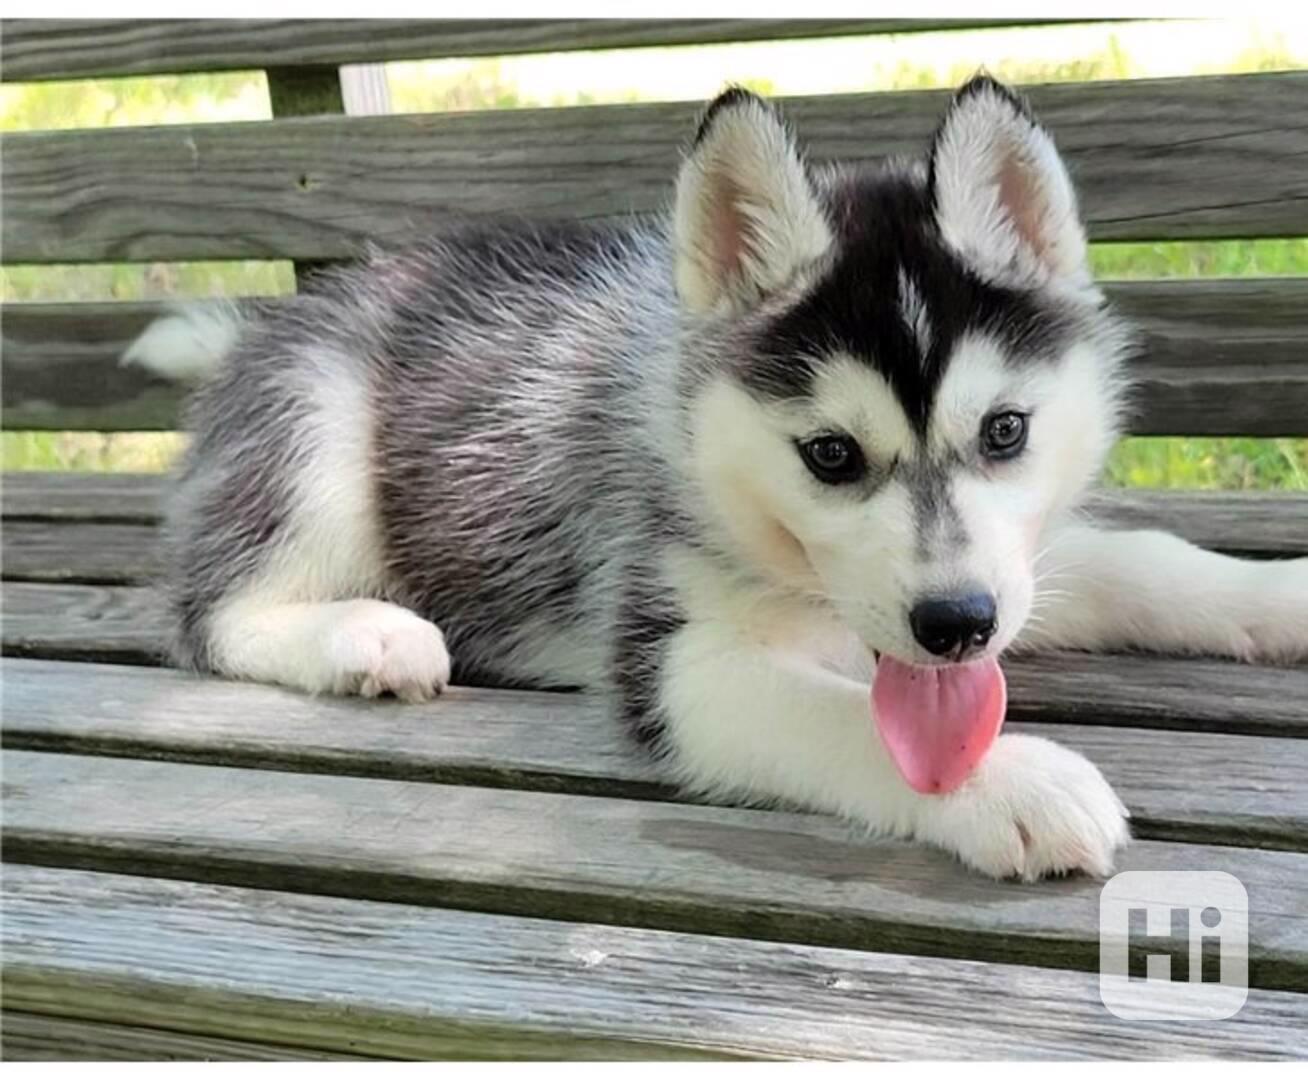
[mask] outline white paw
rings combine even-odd
[[[449,682],[451,666],[442,633],[436,626],[408,610],[393,604],[372,600],[355,600],[340,605],[344,610],[328,629],[327,652],[332,671],[332,690],[337,693],[357,693],[370,698],[389,692],[407,702],[426,701],[441,693]]]
[[[1234,652],[1238,657],[1250,660],[1272,662],[1308,661],[1308,557],[1292,560],[1263,562],[1256,565],[1257,584],[1248,596],[1241,598],[1241,617],[1239,621],[1239,635],[1243,648]]]
[[[1029,882],[1048,875],[1079,871],[1102,877],[1112,873],[1114,851],[1129,840],[1128,812],[1096,767],[1083,756],[1045,739],[1026,735],[1001,736],[975,773],[962,787],[947,796],[929,797],[918,836],[956,854],[964,863],[996,878],[1019,877]]]

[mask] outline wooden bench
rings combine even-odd
[[[10,1058],[789,1057],[1296,1056],[1308,1050],[1308,671],[1161,657],[1061,655],[1011,663],[1012,727],[1050,734],[1095,759],[1131,808],[1136,836],[1121,869],[1224,869],[1243,881],[1251,900],[1250,1000],[1233,1020],[1151,1023],[1115,1020],[1098,1000],[1098,881],[993,884],[920,847],[866,840],[826,817],[694,803],[669,789],[586,697],[459,687],[432,707],[328,699],[192,677],[161,668],[159,603],[149,584],[161,479],[144,475],[10,474],[4,481],[4,1054]],[[3,76],[10,80],[263,67],[279,119],[256,123],[18,134],[4,138],[3,257],[21,263],[291,257],[303,266],[349,256],[365,238],[394,242],[466,211],[604,214],[650,210],[663,202],[694,103],[372,118],[340,116],[342,62],[917,29],[921,24],[850,22],[606,22],[13,22],[3,25]],[[1308,235],[1308,72],[1031,88],[1080,182],[1093,240],[1168,240]],[[1109,289],[1148,332],[1133,431],[1154,434],[1308,435],[1308,279],[1129,282]],[[4,310],[3,418],[7,429],[168,430],[176,425],[177,391],[117,365],[118,353],[156,311],[150,303],[13,305]],[[1124,522],[1155,522],[1215,548],[1262,557],[1308,553],[1308,496],[1106,492],[1099,511]],[[820,158],[916,151],[941,109],[943,93],[808,98],[784,103]],[[1184,941],[1160,944],[1183,965]]]

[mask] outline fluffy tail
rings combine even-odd
[[[249,317],[235,302],[223,300],[177,304],[170,312],[155,319],[124,352],[120,359],[120,365],[140,367],[154,375],[173,382],[195,384],[205,381],[217,373],[236,344]]]

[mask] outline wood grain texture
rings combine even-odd
[[[156,1027],[135,1026],[6,1010],[0,1014],[0,1058],[7,1061],[292,1061],[363,1060],[361,1055],[221,1038],[160,1029]],[[141,1023],[159,1023],[160,1017],[158,1009],[149,1014],[142,1010]]]
[[[1086,507],[1094,519],[1113,527],[1166,529],[1208,548],[1232,553],[1256,555],[1308,555],[1308,494],[1285,492],[1209,492],[1151,489],[1103,489],[1092,496]],[[164,474],[11,472],[0,474],[0,512],[6,520],[144,523],[157,522],[168,479]]]
[[[1010,692],[1010,716],[1017,720],[1051,723],[1068,722],[1115,726],[1298,738],[1308,736],[1306,669],[1243,664],[1222,660],[1065,652],[1008,657],[1005,662]],[[8,582],[3,585],[3,652],[13,657],[139,665],[162,664],[169,628],[159,595],[150,588]]]
[[[164,646],[169,632],[160,595],[152,588],[84,585],[59,585],[6,581],[0,589],[4,617],[0,627],[5,655],[58,658],[68,660],[100,660],[121,664],[157,664],[163,662]]]
[[[6,580],[55,583],[136,584],[157,582],[163,570],[157,527],[140,521],[140,499],[125,505],[121,519],[105,520],[107,513],[91,511],[91,502],[81,520],[57,509],[48,512],[34,511],[6,518],[3,573]],[[1136,492],[1119,497],[1114,493],[1095,501],[1099,518],[1136,527],[1151,521],[1198,542],[1215,542],[1218,547],[1238,554],[1269,555],[1304,555],[1308,542],[1304,522],[1308,515],[1308,497],[1276,494],[1243,497],[1222,495],[1161,497]],[[15,497],[20,505],[32,506],[38,483],[27,482],[27,495]],[[56,509],[62,500],[51,500]]]
[[[592,696],[578,694],[530,693],[459,687],[432,707],[408,708],[390,703],[311,697],[280,689],[199,679],[170,672],[13,659],[4,661],[5,747],[218,765],[666,800],[679,796]],[[1132,811],[1139,836],[1308,851],[1308,740],[1081,725],[1065,722],[1067,706],[1097,720],[1101,709],[1065,699],[1015,665],[1011,729],[1050,737],[1087,755],[1102,769]],[[1308,693],[1308,669],[1278,681],[1285,698],[1301,702]],[[1168,693],[1137,686],[1137,694],[1158,712],[1169,711]],[[1057,724],[1023,722],[1032,715],[1058,718]],[[1027,701],[1020,696],[1025,675],[1035,686]],[[1308,736],[1308,725],[1300,717],[1296,733]],[[1102,681],[1083,680],[1093,694]],[[1226,715],[1240,711],[1228,698]]]
[[[1173,532],[1199,545],[1232,554],[1260,557],[1308,555],[1308,494],[1289,492],[1213,492],[1136,489],[1114,489],[1097,492],[1086,504],[1091,517],[1106,526],[1125,528],[1153,528]]]
[[[881,951],[1095,970],[1098,963],[1100,882],[1079,877],[1030,885],[991,882],[965,870],[944,855],[916,845],[856,839],[851,828],[825,817],[733,808],[9,750],[4,753],[5,854],[11,861],[511,914]],[[1119,869],[1221,869],[1238,877],[1250,894],[1250,985],[1280,990],[1308,985],[1308,854],[1140,840],[1120,854]]]
[[[1010,693],[1009,714],[1015,720],[1046,723],[1068,723],[1297,738],[1308,737],[1306,668],[1240,664],[1232,661],[1158,656],[1063,652],[1008,656],[1005,661]],[[3,585],[3,651],[7,656],[64,661],[102,661],[115,664],[156,665],[162,662],[168,627],[159,595],[147,588],[7,582]]]
[[[0,79],[20,81],[356,63],[413,59],[676,45],[924,31],[1043,22],[1047,20],[925,19],[685,19],[461,20],[371,19],[53,20],[5,20],[0,38]]]
[[[1136,434],[1265,435],[1308,435],[1308,327],[1308,278],[1137,282],[1107,283],[1106,292],[1143,330],[1143,353],[1133,367],[1138,382],[1129,426]],[[113,304],[14,304],[3,308],[3,421],[9,429],[168,430],[177,426],[182,391],[118,364],[121,353],[162,308],[154,302]],[[287,300],[259,302],[270,309]]]
[[[115,523],[78,523],[74,525],[48,521],[11,521],[5,523],[3,574],[7,580],[109,584],[123,584],[157,579],[162,570],[157,529],[150,525]]]
[[[120,356],[163,307],[162,303],[96,304],[5,305],[3,309],[3,425],[8,430],[167,430],[177,427],[182,394],[176,386],[148,376],[142,369],[120,366]]]
[[[489,213],[596,218],[657,209],[669,200],[680,149],[693,132],[700,104],[679,103],[380,117],[292,119],[250,123],[10,134],[5,137],[4,258],[17,262],[280,257],[310,259],[352,256],[365,241],[405,242],[418,231]],[[1079,187],[1090,233],[1094,239],[1138,240],[1301,235],[1308,231],[1308,125],[1308,72],[1033,87],[1031,99],[1057,138]],[[922,153],[949,97],[945,91],[789,98],[785,110],[816,159],[868,160],[877,155]]]
[[[6,1002],[36,1007],[242,1039],[257,1038],[387,1057],[641,1057],[964,1058],[1301,1057],[1308,1051],[1307,998],[1255,989],[1239,1015],[1218,1025],[1180,1017],[1168,1024],[1116,1021],[1102,1007],[1094,974],[540,920],[15,865],[5,877]]]
[[[169,476],[157,473],[61,472],[32,471],[0,473],[0,514],[6,521],[19,520],[61,522],[111,522],[131,524],[157,524]]]

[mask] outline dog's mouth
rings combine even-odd
[[[879,733],[901,775],[914,791],[939,795],[957,788],[978,765],[998,735],[1006,710],[1006,682],[998,661],[991,656],[965,663],[927,666],[912,665],[873,649],[877,661],[871,696],[873,716]]]

